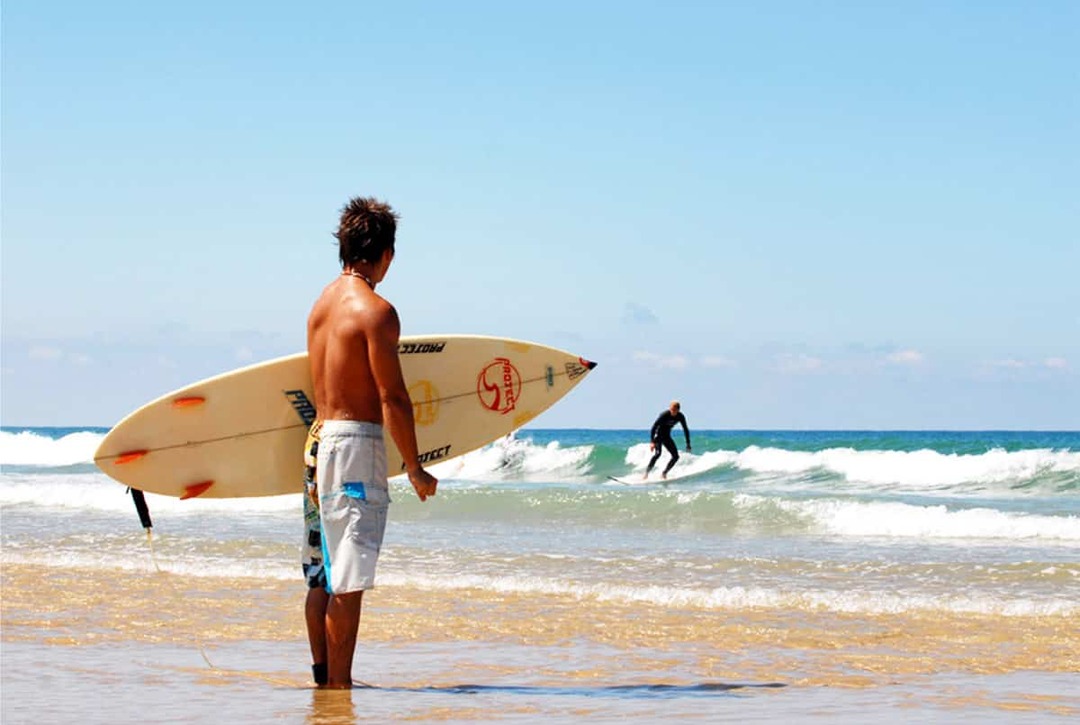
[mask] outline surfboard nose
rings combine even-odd
[[[587,360],[583,358],[579,358],[579,362],[590,370],[594,369],[597,365],[597,362]]]

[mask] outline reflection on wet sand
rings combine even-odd
[[[360,640],[375,643],[489,641],[525,648],[522,661],[473,668],[468,660],[452,663],[440,682],[401,683],[408,687],[455,687],[527,670],[531,686],[559,686],[577,683],[644,682],[652,686],[685,686],[683,682],[658,681],[649,673],[678,671],[693,674],[697,682],[741,682],[860,687],[879,685],[899,676],[955,672],[998,674],[1030,670],[1049,672],[1080,672],[1080,624],[1071,616],[960,615],[940,612],[857,615],[789,609],[735,610],[663,609],[557,596],[541,598],[477,590],[451,592],[385,586],[370,593],[361,624]],[[193,644],[219,643],[231,640],[303,640],[302,582],[234,581],[145,572],[118,583],[97,570],[39,569],[22,565],[3,566],[3,638],[72,646],[122,640]],[[527,655],[530,646],[598,650],[587,668],[571,667]]]
[[[352,725],[357,722],[357,710],[350,691],[346,690],[336,690],[314,689],[312,692],[310,708],[305,721],[309,725]]]

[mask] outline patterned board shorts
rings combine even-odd
[[[316,421],[309,431],[304,449],[304,498],[303,506],[305,531],[301,555],[302,568],[308,587],[326,589],[327,584],[323,561],[321,526],[318,505],[317,472],[317,459],[320,434],[322,425],[321,421]]]

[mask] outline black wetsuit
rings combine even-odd
[[[681,412],[673,415],[669,410],[664,410],[653,424],[650,434],[650,439],[655,448],[654,454],[649,463],[646,472],[646,476],[650,473],[665,448],[671,455],[671,459],[666,466],[663,472],[665,476],[675,464],[680,457],[671,435],[672,430],[676,424],[681,424],[685,435],[687,452],[691,449],[690,436],[685,417]]]

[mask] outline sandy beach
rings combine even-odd
[[[649,721],[659,718],[776,721],[792,718],[864,721],[869,713],[915,720],[1038,722],[1080,715],[1080,637],[1074,616],[1014,618],[809,615],[805,612],[668,610],[556,597],[535,598],[467,590],[451,593],[382,586],[368,595],[355,671],[359,687],[348,695],[311,690],[298,586],[250,579],[224,591],[219,581],[159,573],[113,580],[88,570],[62,572],[8,564],[3,570],[3,713],[5,722],[53,721],[77,715],[86,722],[133,722],[152,711],[164,722],[198,722],[210,716],[240,722],[343,722],[367,718],[457,722],[524,719]]]

